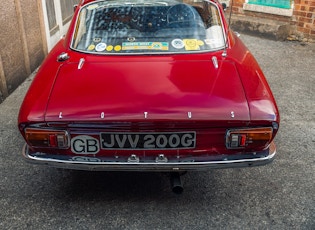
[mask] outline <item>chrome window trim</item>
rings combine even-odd
[[[205,53],[209,53],[216,52],[221,50],[225,51],[227,47],[228,49],[228,41],[226,32],[223,25],[223,18],[221,13],[217,4],[214,3],[209,0],[201,0],[203,1],[213,5],[217,10],[219,14],[220,20],[222,24],[222,27],[221,25],[222,30],[224,45],[221,47],[216,48],[209,50],[191,50],[188,52],[172,52],[168,51],[160,52],[150,52],[128,53],[103,53],[87,51],[80,50],[74,47],[76,30],[72,33],[70,45],[70,50],[78,52],[84,54],[90,54],[100,56],[137,56],[141,55],[143,56],[147,55],[151,56],[154,55],[173,55],[188,54],[186,55],[192,54]],[[82,11],[82,10],[90,5],[95,4],[99,2],[104,2],[107,0],[97,0],[99,1],[94,1],[82,6],[81,7],[78,13],[76,18],[75,27],[79,26],[78,25],[79,18]]]

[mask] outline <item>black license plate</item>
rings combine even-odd
[[[155,133],[146,133],[124,132],[120,133],[100,133],[101,149],[113,149],[117,150],[128,149],[174,149],[190,149],[195,148],[196,142],[196,132],[177,132]]]

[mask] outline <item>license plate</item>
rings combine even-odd
[[[123,132],[123,133],[100,133],[101,149],[113,149],[117,150],[128,149],[139,149],[143,150],[148,149],[190,149],[195,148],[196,142],[196,132],[178,132],[156,133],[137,133],[131,132],[127,133]]]

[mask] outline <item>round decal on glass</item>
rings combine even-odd
[[[114,48],[114,50],[118,52],[121,51],[122,47],[120,45],[116,45]]]
[[[97,45],[95,49],[97,52],[101,52],[105,50],[107,46],[105,43],[101,43],[97,44]]]
[[[181,49],[184,48],[185,44],[184,44],[183,40],[179,39],[174,39],[171,44],[172,44],[173,47],[177,49]]]
[[[93,44],[92,44],[88,47],[88,51],[91,51],[95,49],[95,45]]]
[[[106,50],[109,52],[113,50],[115,48],[111,45],[110,45],[108,46],[107,46]]]

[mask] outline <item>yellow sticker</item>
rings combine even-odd
[[[114,48],[114,50],[118,52],[119,51],[121,51],[122,47],[120,45],[116,45]]]
[[[106,50],[110,52],[111,51],[112,51],[114,47],[112,45],[108,45],[110,46],[107,46]]]
[[[91,44],[88,48],[89,51],[91,51],[95,49],[95,45]]]
[[[96,9],[98,6],[98,4],[93,4],[89,6],[88,5],[87,9],[90,10]]]
[[[183,40],[184,42],[186,51],[187,50],[200,50],[200,42],[197,42],[201,40],[193,39],[185,39]]]
[[[197,43],[199,46],[203,46],[204,44],[205,43],[201,40],[198,40]]]

